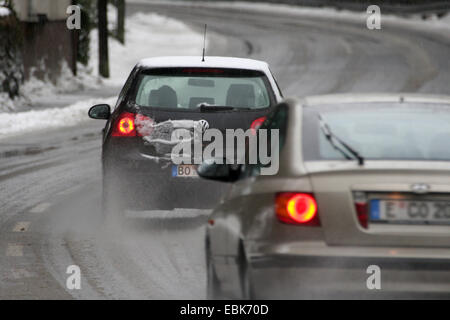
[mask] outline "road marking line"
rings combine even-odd
[[[48,209],[51,205],[51,203],[40,203],[34,207],[28,212],[33,213],[39,213],[43,212]]]
[[[23,256],[23,246],[21,245],[13,244],[9,244],[6,251],[6,256],[15,257],[19,257]]]
[[[24,232],[28,231],[28,230],[30,226],[31,222],[27,222],[23,221],[24,222],[17,222],[13,229],[13,232]]]

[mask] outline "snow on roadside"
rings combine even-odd
[[[424,21],[424,24],[425,22],[427,26],[429,26],[440,29],[447,33],[447,35],[449,35],[450,29],[450,13],[447,13],[446,15],[441,18],[437,18],[436,16],[432,16],[431,18]],[[415,18],[420,19],[420,16]]]
[[[0,137],[3,138],[32,131],[74,126],[88,119],[87,112],[91,106],[101,103],[106,103],[113,105],[118,98],[114,97],[98,99],[92,99],[78,102],[63,108],[52,108],[35,111],[30,111],[15,113],[0,113],[0,120],[2,124],[0,127]]]
[[[11,12],[8,8],[4,7],[1,7],[0,5],[0,17],[7,16],[11,14]]]
[[[4,112],[13,111],[17,108],[17,105],[25,105],[30,103],[29,99],[28,99],[23,96],[18,97],[13,100],[10,99],[8,93],[4,92],[0,92],[0,112]]]
[[[21,92],[24,97],[32,100],[36,98],[54,96],[61,93],[68,93],[73,92],[87,88],[98,88],[102,83],[101,79],[92,75],[90,69],[80,64],[77,65],[77,75],[75,78],[66,61],[64,60],[61,67],[61,73],[55,84],[54,84],[47,78],[43,80],[36,78],[33,74],[21,87]]]

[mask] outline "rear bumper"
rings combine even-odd
[[[130,157],[126,159],[114,158],[109,158],[104,167],[104,176],[114,176],[115,185],[115,190],[119,191],[122,202],[125,208],[133,210],[169,209],[178,208],[193,208],[208,209],[213,208],[226,192],[229,186],[227,184],[205,180],[199,177],[185,177],[181,178],[172,176],[172,163],[166,160],[150,159],[136,153],[134,157]]]
[[[329,247],[317,241],[315,246],[310,243],[303,250],[299,249],[294,253],[284,253],[274,250],[268,250],[264,253],[250,255],[251,278],[256,298],[295,299],[307,298],[312,299],[319,298],[342,299],[348,298],[361,299],[410,299],[419,298],[450,299],[450,249],[375,248],[367,247]],[[380,281],[381,289],[370,289],[370,284],[374,284],[374,271],[368,271],[369,266],[378,266],[380,271]]]

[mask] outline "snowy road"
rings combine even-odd
[[[181,210],[172,214],[158,213],[151,218],[144,216],[132,220],[121,230],[105,231],[100,228],[98,217],[101,193],[100,140],[102,121],[93,121],[74,128],[61,129],[0,140],[0,299],[36,298],[128,298],[169,299],[178,298],[201,299],[205,297],[205,275],[203,245],[203,225],[207,218],[204,212]],[[199,29],[207,22],[211,32],[209,54],[247,56],[264,59],[270,63],[286,95],[294,95],[341,92],[415,91],[433,93],[450,94],[450,33],[440,35],[423,31],[412,31],[396,25],[385,25],[382,31],[368,31],[362,23],[339,21],[329,22],[281,12],[267,13],[244,10],[204,8],[190,8],[167,5],[133,4],[128,7],[129,14],[139,11],[153,11],[179,19]],[[82,276],[81,290],[66,290],[66,268],[71,265],[80,265]]]

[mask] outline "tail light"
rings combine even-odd
[[[144,116],[140,114],[136,114],[128,112],[122,112],[116,120],[113,126],[112,133],[112,137],[129,137],[144,136],[148,135],[152,132],[153,128],[154,122],[151,118]]]
[[[354,194],[354,198],[355,208],[358,220],[360,224],[364,229],[368,229],[368,220],[369,216],[368,209],[368,204],[366,196],[364,192],[355,192]]]
[[[278,193],[276,196],[276,217],[282,222],[290,224],[314,226],[320,226],[320,222],[317,211],[317,204],[313,195],[305,193]]]
[[[266,119],[268,117],[262,117],[255,119],[251,124],[250,128],[253,135],[256,135],[256,131],[259,129]]]
[[[127,112],[122,112],[116,120],[112,130],[112,136],[117,137],[132,137],[136,136],[136,132],[134,120],[135,120],[135,114]]]

